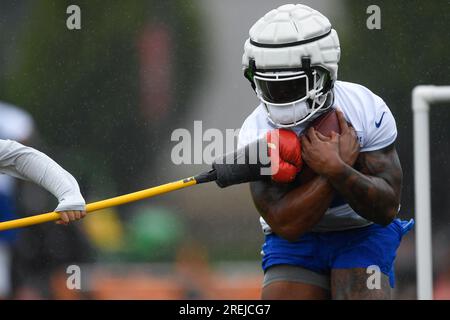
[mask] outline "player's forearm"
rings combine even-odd
[[[398,211],[399,201],[394,189],[390,186],[388,182],[381,178],[363,174],[343,162],[334,170],[326,176],[331,184],[348,202],[351,207],[360,215],[366,219],[382,225],[387,225],[394,219]]]
[[[254,198],[256,206],[262,216],[276,234],[289,240],[294,241],[303,233],[311,229],[314,225],[318,223],[328,208],[334,196],[334,192],[332,187],[325,178],[318,176],[310,181],[286,193],[274,201],[267,201],[270,197],[270,195],[265,196],[261,193],[261,202]],[[269,189],[266,193],[270,193]]]
[[[80,192],[78,184],[71,174],[66,171],[54,161],[44,154],[39,152],[30,157],[31,156],[20,156],[17,160],[17,170],[28,179],[40,185],[54,195],[59,201],[56,211],[77,210],[81,211],[85,209],[85,202]]]
[[[53,160],[43,153],[14,141],[2,142],[4,145],[2,158],[0,162],[1,167],[1,171],[8,174],[22,179],[31,181],[39,185],[47,190],[51,193],[58,199],[59,203],[55,211],[77,210],[84,211],[85,203],[80,191],[78,184],[74,177],[60,166]]]
[[[319,176],[308,183],[293,190],[286,195],[274,209],[272,214],[280,227],[283,234],[293,240],[297,239],[300,235],[309,230],[318,223],[331,204],[334,194],[332,186],[323,178]]]

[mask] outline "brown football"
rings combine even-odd
[[[310,126],[312,126],[318,131],[322,134],[326,136],[331,136],[331,132],[333,131],[337,133],[340,133],[340,127],[339,122],[335,108],[330,110],[313,121]]]
[[[305,131],[310,127],[313,126],[315,130],[319,131],[322,134],[329,137],[332,131],[340,133],[340,128],[339,121],[337,117],[336,109],[331,109],[316,119],[312,121],[312,122]],[[298,176],[300,183],[304,183],[309,181],[317,175],[313,170],[312,170],[304,163],[303,167],[301,171]]]

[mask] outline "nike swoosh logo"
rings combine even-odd
[[[384,115],[386,112],[383,112],[383,113],[379,121],[380,122],[375,122],[376,129],[377,128],[379,128],[382,122]]]

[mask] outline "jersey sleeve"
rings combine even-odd
[[[361,152],[373,151],[382,149],[392,144],[396,140],[397,132],[396,122],[392,113],[388,107],[380,97],[375,105],[374,112],[367,114],[367,121],[365,126],[366,132],[365,140],[361,149]]]
[[[241,148],[253,142],[259,138],[261,134],[263,134],[262,130],[259,129],[257,123],[254,118],[251,114],[244,122],[240,130],[239,129],[238,142],[238,148]]]
[[[245,120],[239,132],[238,139],[238,148],[241,148],[259,139],[270,130],[275,129],[267,122],[267,115],[264,107],[260,104]]]
[[[44,188],[54,195],[58,199],[59,203],[55,211],[80,210],[85,210],[85,202],[82,196],[77,182],[73,176],[53,160],[43,153],[33,148],[21,144],[12,140],[0,140],[0,173],[7,174],[25,180],[31,181]]]
[[[251,129],[247,121],[245,121],[239,131],[238,140],[238,149],[243,147],[254,141],[256,138],[254,132],[256,130]]]

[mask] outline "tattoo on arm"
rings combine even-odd
[[[332,185],[349,203],[352,208],[361,216],[371,221],[385,225],[390,223],[397,213],[400,201],[402,178],[402,171],[399,159],[393,144],[383,149],[371,152],[360,153],[355,168],[345,165],[341,171],[329,178]]]

